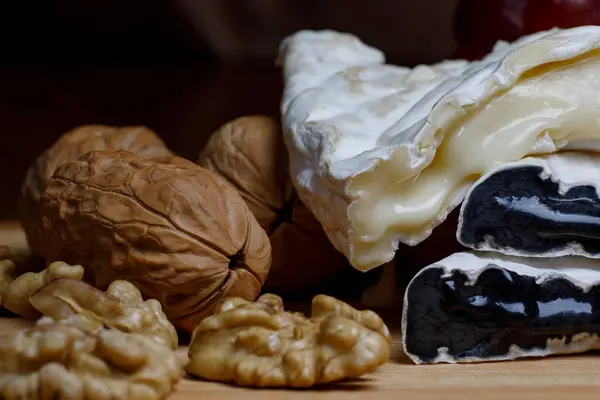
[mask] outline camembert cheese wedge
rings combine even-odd
[[[292,178],[300,197],[321,223],[334,246],[345,254],[355,268],[365,271],[391,261],[400,242],[414,246],[425,239],[463,199],[470,186],[480,177],[500,165],[531,155],[569,149],[600,150],[600,26],[553,30],[525,37],[511,44],[500,42],[488,57],[479,62],[451,61],[411,69],[385,64],[384,55],[351,35],[329,31],[301,31],[285,39],[281,44],[279,62],[283,69],[285,88],[281,106],[285,140],[289,152]]]

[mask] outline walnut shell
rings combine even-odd
[[[69,131],[63,135],[37,159],[27,172],[27,177],[23,186],[23,191],[31,196],[37,202],[44,188],[56,169],[66,162],[75,161],[83,155],[91,151],[105,151],[126,150],[144,157],[154,157],[171,155],[163,141],[152,131],[145,127],[139,126],[116,127],[101,125],[83,125]]]
[[[270,237],[272,249],[272,266],[264,289],[279,294],[291,294],[315,288],[329,281],[338,273],[348,267],[347,259],[332,246],[320,224],[295,194],[289,174],[287,153],[279,123],[274,119],[264,116],[245,116],[232,121],[224,125],[214,133],[199,156],[198,164],[203,167],[222,176],[233,184]]]
[[[19,216],[23,227],[27,235],[27,239],[32,251],[37,252],[39,245],[35,234],[37,230],[33,223],[37,218],[37,204],[46,185],[57,168],[64,163],[74,161],[90,151],[104,151],[127,150],[144,157],[167,156],[171,154],[162,140],[151,130],[142,126],[115,127],[102,125],[84,125],[73,129],[62,135],[54,144],[38,157],[34,163],[28,170],[21,188],[21,193],[19,201]]]
[[[27,236],[27,241],[32,251],[38,253],[39,241],[35,235],[38,231],[34,224],[37,218],[38,210],[37,204],[48,182],[58,167],[67,162],[74,161],[90,151],[103,151],[126,150],[144,157],[168,156],[172,154],[163,141],[151,130],[142,126],[132,126],[118,127],[102,125],[83,125],[69,131],[63,135],[49,148],[41,154],[27,171],[21,190],[19,201],[19,218]]]
[[[113,280],[122,279],[133,283],[145,296],[159,300],[168,318],[182,329],[191,330],[204,317],[211,314],[221,296],[236,296],[253,300],[259,293],[269,271],[271,252],[268,237],[235,189],[221,178],[189,161],[171,158],[144,159],[126,151],[91,152],[76,161],[65,164],[58,168],[40,198],[39,236],[41,240],[41,254],[48,260],[63,260],[69,264],[82,264],[92,276],[85,278],[103,291]]]

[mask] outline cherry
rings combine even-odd
[[[567,28],[585,25],[600,25],[600,0],[462,0],[455,14],[455,36],[459,47],[453,57],[458,58],[464,58],[472,60],[481,58],[491,51],[494,44],[497,40],[513,41],[523,35],[549,29],[554,27]]]
[[[456,11],[455,18],[455,35],[458,46],[455,58],[480,59],[490,51],[497,40],[502,39],[512,41],[521,36],[523,29],[523,12],[525,0],[463,0]]]
[[[557,27],[562,28],[569,28],[586,25],[595,25],[600,24],[600,0],[527,0],[524,12],[524,29],[525,33],[532,33]]]

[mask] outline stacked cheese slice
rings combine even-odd
[[[386,64],[382,53],[351,35],[330,31],[301,31],[285,39],[279,51],[286,85],[282,102],[282,118],[292,177],[300,198],[321,223],[333,245],[359,270],[367,271],[391,261],[399,244],[418,245],[456,208],[461,206],[457,238],[474,252],[457,253],[419,272],[406,291],[403,316],[404,349],[415,362],[474,361],[579,352],[600,346],[596,333],[600,328],[596,307],[600,307],[600,266],[600,198],[600,26],[541,32],[510,44],[499,42],[492,53],[479,62],[451,61],[409,69]]]

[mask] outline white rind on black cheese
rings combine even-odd
[[[600,119],[596,117],[600,104],[600,79],[600,27],[582,27],[566,30],[553,30],[526,37],[512,44],[500,43],[489,56],[479,62],[453,61],[410,69],[386,64],[382,53],[351,35],[328,31],[299,31],[281,43],[279,61],[283,68],[285,88],[281,106],[284,135],[289,154],[292,179],[300,197],[321,223],[334,246],[346,255],[352,265],[359,270],[368,270],[390,261],[400,241],[413,246],[424,240],[461,201],[472,183],[499,164],[518,160],[529,155],[555,152],[565,148],[600,148],[596,143],[600,137]]]
[[[413,279],[406,290],[403,307],[402,339],[405,352],[416,363],[438,363],[475,362],[509,360],[525,357],[540,357],[552,355],[578,353],[600,348],[600,261],[581,257],[531,258],[509,256],[490,252],[461,252],[452,255],[420,271]]]
[[[458,241],[464,246],[483,251],[495,251],[510,255],[537,257],[552,257],[570,255],[578,255],[600,259],[600,153],[569,151],[537,157],[530,157],[504,165],[480,178],[470,189],[461,205],[457,234]]]

